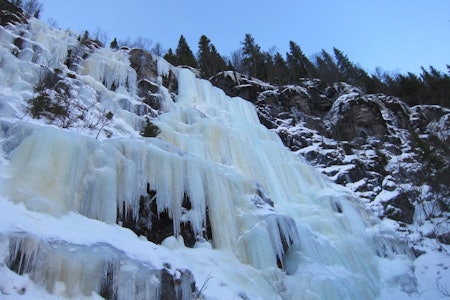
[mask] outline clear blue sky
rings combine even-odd
[[[197,53],[197,44],[201,35],[205,34],[212,42],[221,54],[227,56],[240,47],[246,33],[251,33],[264,52],[275,46],[283,55],[288,49],[290,39],[298,43],[307,56],[311,56],[324,49],[331,52],[333,47],[340,49],[354,62],[358,63],[368,71],[373,72],[378,66],[387,71],[408,72],[420,72],[420,67],[432,65],[438,69],[447,72],[446,65],[450,63],[450,0],[285,0],[272,1],[264,0],[230,0],[226,1],[198,0],[39,0],[45,6],[41,19],[45,21],[52,18],[60,28],[82,32],[86,30],[93,32],[100,28],[107,33],[110,41],[116,36],[119,40],[135,39],[139,36],[162,44],[165,49],[171,48],[175,49],[181,34],[185,36],[192,50]]]

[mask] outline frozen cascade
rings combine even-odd
[[[135,70],[129,66],[129,60],[127,51],[121,50],[113,51],[112,49],[102,48],[100,49],[96,49],[84,62],[83,74],[91,76],[96,80],[104,84],[109,89],[115,90],[121,88],[127,90],[133,96],[136,92],[136,80],[137,78]]]
[[[93,292],[107,296],[113,294],[120,299],[157,299],[164,289],[161,270],[167,270],[173,278],[180,278],[179,290],[173,292],[188,298],[193,277],[174,270],[183,268],[191,270],[198,287],[211,269],[214,277],[209,284],[212,292],[204,291],[207,298],[296,299],[376,299],[383,288],[414,292],[414,280],[410,268],[411,262],[407,248],[377,222],[347,191],[332,184],[298,157],[283,146],[277,135],[260,124],[253,105],[239,98],[230,98],[207,81],[196,79],[191,70],[174,68],[178,81],[178,94],[172,104],[153,121],[162,130],[158,138],[143,138],[132,132],[104,140],[71,131],[17,119],[14,113],[2,112],[0,121],[1,145],[5,158],[1,160],[2,180],[0,184],[0,202],[6,213],[0,220],[0,246],[8,248],[0,258],[19,274],[26,273],[36,284],[44,283],[47,292],[66,297],[88,296]],[[121,96],[136,100],[136,73],[130,66],[127,52],[122,50],[97,49],[83,62],[82,82],[96,90],[98,81]],[[161,246],[137,238],[130,231],[116,225],[121,216],[131,214],[130,218],[139,219],[140,201],[144,196],[155,201],[158,214],[166,213],[172,221],[175,238],[167,238]],[[17,64],[15,76],[23,81],[33,68],[2,48],[3,68],[0,79]],[[188,224],[198,239],[196,249],[185,248],[181,237],[181,224]],[[158,59],[159,76],[167,75],[169,66],[164,60]],[[208,244],[202,238],[209,217],[212,235]],[[45,36],[36,35],[35,42],[45,49],[50,47]],[[382,272],[390,263],[398,268],[398,272]],[[3,46],[10,37],[4,32],[0,37]],[[130,114],[115,107],[115,116]],[[59,47],[56,62],[67,48]],[[190,210],[182,205],[187,197],[190,202]],[[114,274],[114,280],[108,282],[108,274]],[[15,95],[4,97],[12,103]],[[21,215],[19,221],[8,216]]]

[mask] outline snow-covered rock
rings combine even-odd
[[[372,299],[421,297],[414,269],[414,256],[405,238],[398,234],[398,224],[379,220],[374,212],[364,206],[364,200],[332,182],[305,162],[299,153],[327,149],[336,162],[342,161],[343,169],[334,170],[332,164],[322,166],[332,176],[342,177],[362,161],[370,171],[372,158],[379,156],[374,149],[376,141],[364,148],[349,143],[345,146],[320,133],[320,117],[325,115],[339,93],[351,93],[357,89],[344,84],[337,85],[334,91],[322,96],[316,82],[310,82],[304,87],[288,87],[281,97],[296,96],[296,100],[286,104],[291,109],[276,116],[267,114],[265,119],[277,129],[273,132],[261,125],[258,112],[270,113],[263,105],[275,87],[234,73],[225,74],[234,81],[239,81],[239,90],[246,90],[256,84],[266,99],[254,99],[255,105],[239,97],[230,97],[207,81],[198,79],[190,70],[172,67],[163,59],[135,49],[106,49],[71,32],[53,29],[32,18],[27,24],[14,24],[0,27],[0,217],[0,294],[7,299],[60,298],[175,299],[332,299]],[[139,135],[148,119],[161,130],[157,138]],[[286,148],[276,133],[282,131],[299,150],[296,154]],[[369,188],[378,178],[375,174],[360,192],[379,192]],[[315,113],[303,121],[301,108],[306,105]],[[318,125],[314,129],[304,130],[306,121]],[[13,43],[19,37],[24,40],[19,47]],[[331,152],[343,148],[336,156]],[[310,145],[299,145],[297,140]]]

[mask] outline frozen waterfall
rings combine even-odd
[[[118,104],[121,100],[139,104],[136,72],[130,67],[127,50],[96,49],[90,54],[72,83],[75,89],[89,91],[78,95],[86,102],[92,101],[92,107],[103,105],[114,113],[111,138],[97,139],[95,135],[77,128],[61,129],[29,118],[19,119],[19,112],[32,85],[25,83],[12,90],[5,80],[1,85],[0,93],[8,103],[0,106],[1,169],[0,202],[4,209],[0,214],[0,268],[13,270],[20,275],[3,272],[12,278],[28,275],[30,282],[24,284],[60,297],[77,297],[114,296],[120,299],[157,299],[168,285],[164,278],[168,273],[175,287],[174,297],[186,299],[193,297],[190,286],[195,279],[197,291],[210,273],[207,288],[201,292],[208,299],[376,299],[392,291],[410,293],[415,289],[409,250],[347,191],[331,183],[283,145],[278,136],[260,124],[254,106],[241,98],[231,98],[207,81],[198,79],[190,70],[171,67],[160,58],[156,58],[161,80],[171,70],[177,77],[178,91],[174,98],[160,84],[162,101],[166,102],[167,110],[151,121],[162,130],[157,138],[145,138],[138,135],[137,121],[142,119]],[[11,55],[6,46],[15,34],[13,29],[1,31],[0,78],[8,77],[8,71],[17,67],[14,76],[25,82],[36,64]],[[167,236],[160,245],[121,227],[127,222],[141,222],[149,233],[155,228],[154,219],[141,220],[144,208],[170,220],[172,236]],[[37,43],[44,48],[52,45],[65,51],[74,45],[74,37],[64,36],[59,46],[49,42],[56,33],[49,32],[35,40],[30,36],[30,44]],[[183,230],[190,230],[196,242],[190,249],[183,241]],[[64,61],[60,49],[56,61]]]

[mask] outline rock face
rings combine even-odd
[[[301,155],[335,182],[350,188],[367,201],[368,205],[379,211],[380,217],[387,217],[404,224],[422,224],[425,219],[442,218],[448,220],[449,215],[450,192],[448,186],[450,151],[446,143],[450,142],[450,110],[439,106],[421,106],[409,107],[400,99],[380,94],[366,94],[359,88],[343,83],[327,86],[318,80],[306,80],[297,86],[275,86],[263,83],[256,79],[231,72],[221,72],[210,81],[230,95],[243,97],[256,105],[261,122],[267,127],[276,131],[286,146]],[[440,228],[438,232],[439,242],[448,243],[449,230]]]
[[[27,21],[24,15],[22,10],[9,2],[5,0],[0,0],[0,26],[4,26],[8,24],[21,23],[27,23]]]
[[[377,103],[378,99],[358,94],[355,95],[351,94],[346,94],[336,99],[326,117],[326,121],[332,136],[339,140],[352,140],[356,138],[364,138],[371,136],[378,138],[384,138],[387,134],[387,127],[383,118],[382,117],[380,107]]]
[[[138,218],[133,218],[134,213],[130,210],[126,211],[125,208],[123,214],[118,216],[118,222],[121,222],[123,227],[129,228],[139,236],[145,236],[148,240],[153,242],[156,244],[160,244],[167,238],[174,235],[173,220],[166,212],[158,213],[158,208],[156,202],[156,191],[147,187],[148,194],[140,196],[139,205]],[[199,241],[212,240],[211,225],[209,221],[209,217],[207,214],[206,223],[202,235],[195,235],[189,223],[182,223],[180,227],[181,231],[180,233],[186,246],[192,248],[198,240]],[[182,205],[182,207],[185,213],[190,213],[192,206],[189,198],[185,193]]]

